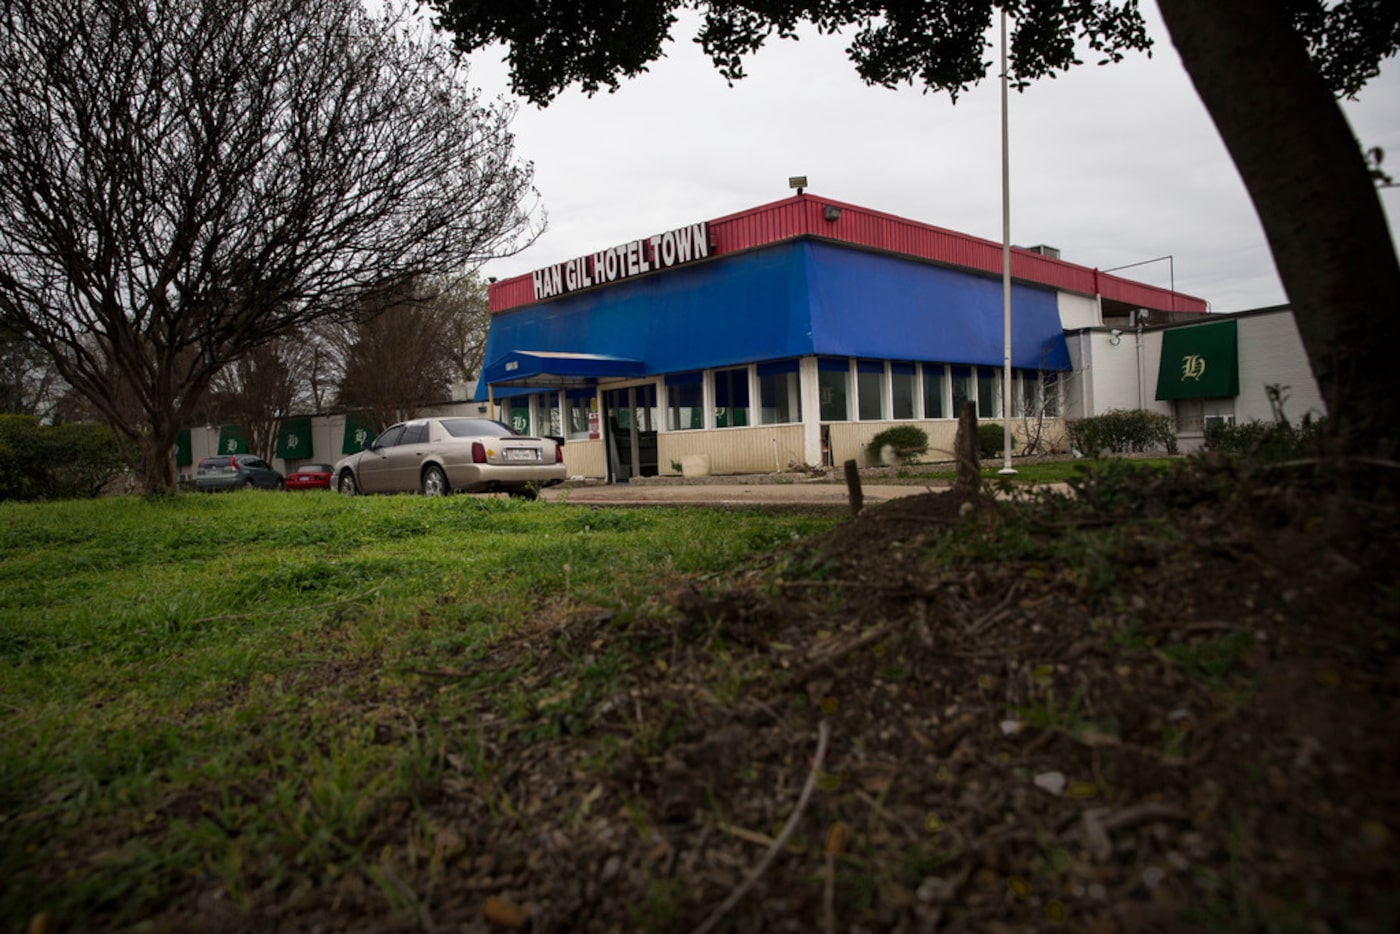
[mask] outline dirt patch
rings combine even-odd
[[[690,930],[703,926],[731,894],[744,893],[715,923],[717,930],[1393,930],[1400,926],[1397,621],[1400,617],[1395,486],[1384,469],[1343,476],[1323,469],[1243,476],[1219,466],[1150,479],[1122,473],[1066,498],[997,502],[947,492],[882,503],[828,533],[772,554],[732,580],[700,580],[637,614],[567,607],[495,645],[474,674],[495,670],[531,699],[528,713],[504,709],[501,691],[462,689],[460,717],[481,745],[441,751],[440,770],[415,804],[381,816],[379,866],[314,891],[267,892],[235,926],[313,930],[528,928],[537,931]],[[751,884],[745,883],[782,836],[771,863]]]

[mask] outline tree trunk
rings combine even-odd
[[[1400,396],[1390,384],[1400,343],[1400,268],[1377,193],[1360,147],[1333,95],[1312,64],[1303,41],[1290,25],[1287,5],[1274,0],[1159,0],[1159,8],[1182,61],[1234,162],[1257,210],[1328,412],[1329,436],[1338,451],[1351,454],[1393,456],[1400,419]]]
[[[174,452],[178,431],[177,427],[161,431],[153,428],[150,432],[141,436],[138,442],[139,457],[138,474],[142,490],[146,496],[156,496],[174,493],[177,487],[177,479]]]
[[[954,488],[964,494],[975,495],[980,491],[981,480],[978,435],[978,422],[976,402],[964,401],[958,414],[959,421],[954,446],[956,473]]]

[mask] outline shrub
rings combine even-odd
[[[1317,456],[1321,452],[1325,419],[1306,420],[1296,427],[1285,421],[1265,422],[1257,420],[1236,424],[1212,424],[1205,428],[1205,445],[1208,449],[1231,457],[1271,463]]]
[[[1005,445],[1005,431],[1003,425],[994,423],[979,423],[977,431],[977,437],[979,458],[984,459],[995,458],[1003,453]],[[1012,440],[1013,450],[1015,445],[1015,438],[1013,433]]]
[[[32,416],[0,415],[0,500],[52,499],[94,496],[125,466],[112,431],[108,427],[94,424],[74,423],[51,427],[43,426]]]
[[[108,426],[90,423],[67,423],[40,430],[40,453],[43,458],[47,480],[46,497],[55,499],[94,497],[127,466],[113,432]]]
[[[898,461],[905,462],[925,453],[928,448],[928,440],[926,432],[914,425],[901,425],[885,429],[873,437],[867,445],[867,452],[872,460],[881,461],[885,458],[883,454],[886,447],[890,448],[893,455]]]
[[[1174,418],[1165,414],[1136,409],[1132,410],[1110,410],[1100,415],[1081,419],[1069,419],[1066,424],[1072,446],[1087,457],[1097,457],[1105,451],[1117,454],[1148,451],[1160,448],[1169,452],[1176,451],[1176,436]]]
[[[0,500],[33,498],[43,486],[42,462],[38,450],[38,419],[32,416],[10,414],[0,416]]]

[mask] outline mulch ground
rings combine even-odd
[[[378,884],[352,874],[320,892],[268,893],[228,926],[297,929],[613,931],[1222,930],[1390,931],[1400,929],[1400,759],[1396,749],[1400,596],[1394,467],[1339,475],[1321,466],[1242,476],[1220,463],[1191,475],[1108,480],[1070,500],[1052,497],[1000,504],[951,492],[898,499],[763,559],[734,579],[699,580],[639,613],[569,606],[495,645],[481,664],[537,691],[530,715],[504,710],[493,691],[464,692],[460,716],[483,740],[476,756],[445,750],[441,780],[381,826],[386,857]]]

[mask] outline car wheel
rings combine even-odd
[[[250,478],[243,481],[242,488],[246,490],[254,488],[254,481]]]
[[[450,490],[444,473],[440,467],[431,465],[423,471],[421,482],[422,493],[426,496],[439,496],[446,495]]]
[[[359,491],[353,473],[347,469],[340,474],[337,483],[337,489],[342,494],[350,496],[357,495]]]

